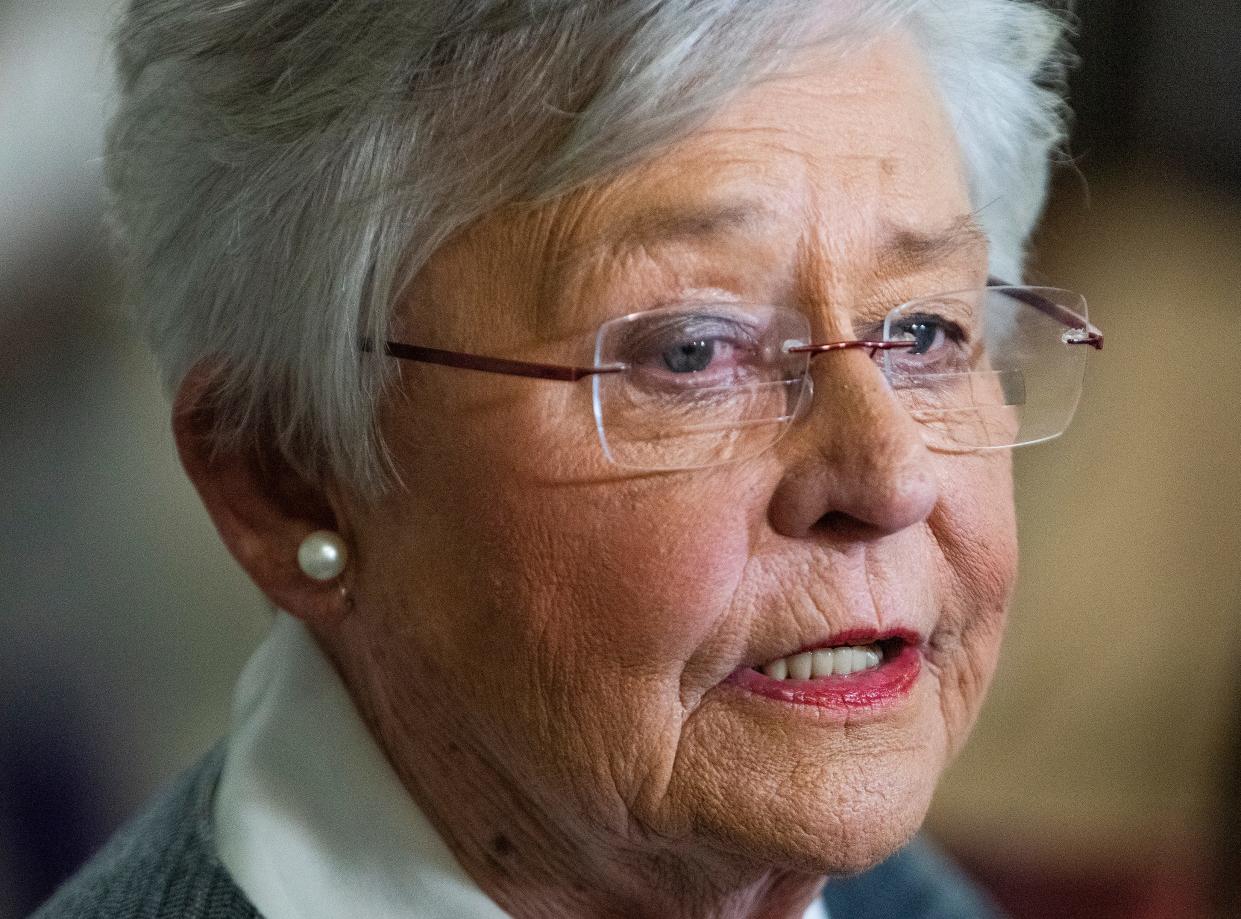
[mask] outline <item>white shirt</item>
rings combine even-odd
[[[222,773],[214,798],[213,819],[220,858],[238,886],[266,919],[338,919],[362,915],[370,919],[503,919],[506,915],[465,873],[424,815],[417,808],[368,731],[334,668],[302,624],[290,615],[279,612],[270,633],[248,663],[236,687],[231,730]],[[816,900],[803,919],[828,919],[825,908]]]

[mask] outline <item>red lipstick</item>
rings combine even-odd
[[[906,632],[877,633],[872,631],[856,630],[834,636],[828,641],[795,653],[830,648],[879,644],[884,658],[878,667],[846,675],[823,676],[804,680],[771,678],[751,667],[738,668],[725,682],[745,691],[777,701],[858,714],[860,710],[879,708],[898,702],[908,696],[921,670],[923,655],[919,636]]]

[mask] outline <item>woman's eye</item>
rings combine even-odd
[[[702,372],[710,366],[717,349],[717,342],[710,339],[700,339],[680,344],[663,352],[662,359],[668,370],[676,374]]]
[[[907,327],[906,334],[916,343],[911,353],[918,354],[926,354],[933,350],[937,344],[941,344],[941,338],[943,334],[942,327],[926,322],[917,322]]]
[[[927,315],[910,317],[898,325],[893,331],[892,340],[913,342],[914,347],[906,350],[905,354],[920,355],[928,355],[941,351],[949,345],[961,343],[966,337],[964,331],[955,323],[945,318]]]
[[[692,313],[688,315],[652,315],[647,322],[637,324],[629,330],[629,339],[621,349],[624,361],[631,366],[667,379],[702,375],[703,379],[694,380],[694,385],[701,385],[709,374],[711,380],[718,382],[721,377],[732,377],[746,370],[753,359],[760,332],[736,319],[727,316]]]

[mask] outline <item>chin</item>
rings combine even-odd
[[[842,876],[864,871],[893,854],[916,834],[927,814],[938,781],[950,755],[943,722],[916,706],[923,718],[911,717],[902,724],[836,726],[793,734],[747,731],[733,719],[718,719],[726,723],[704,726],[703,733],[712,735],[715,757],[683,747],[684,778],[674,794],[693,803],[686,817],[691,833],[750,864],[819,875]]]
[[[737,841],[752,859],[804,873],[832,876],[847,876],[865,871],[893,854],[917,833],[928,811],[936,783],[934,779],[891,774],[881,768],[865,778],[868,784],[860,789],[827,792],[798,808],[792,798],[775,806],[772,823],[756,833],[748,829]]]

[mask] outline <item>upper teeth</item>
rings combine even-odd
[[[846,675],[878,667],[882,661],[883,654],[877,645],[833,648],[801,653],[767,663],[759,669],[770,678],[781,680],[790,679],[803,680],[834,675]]]

